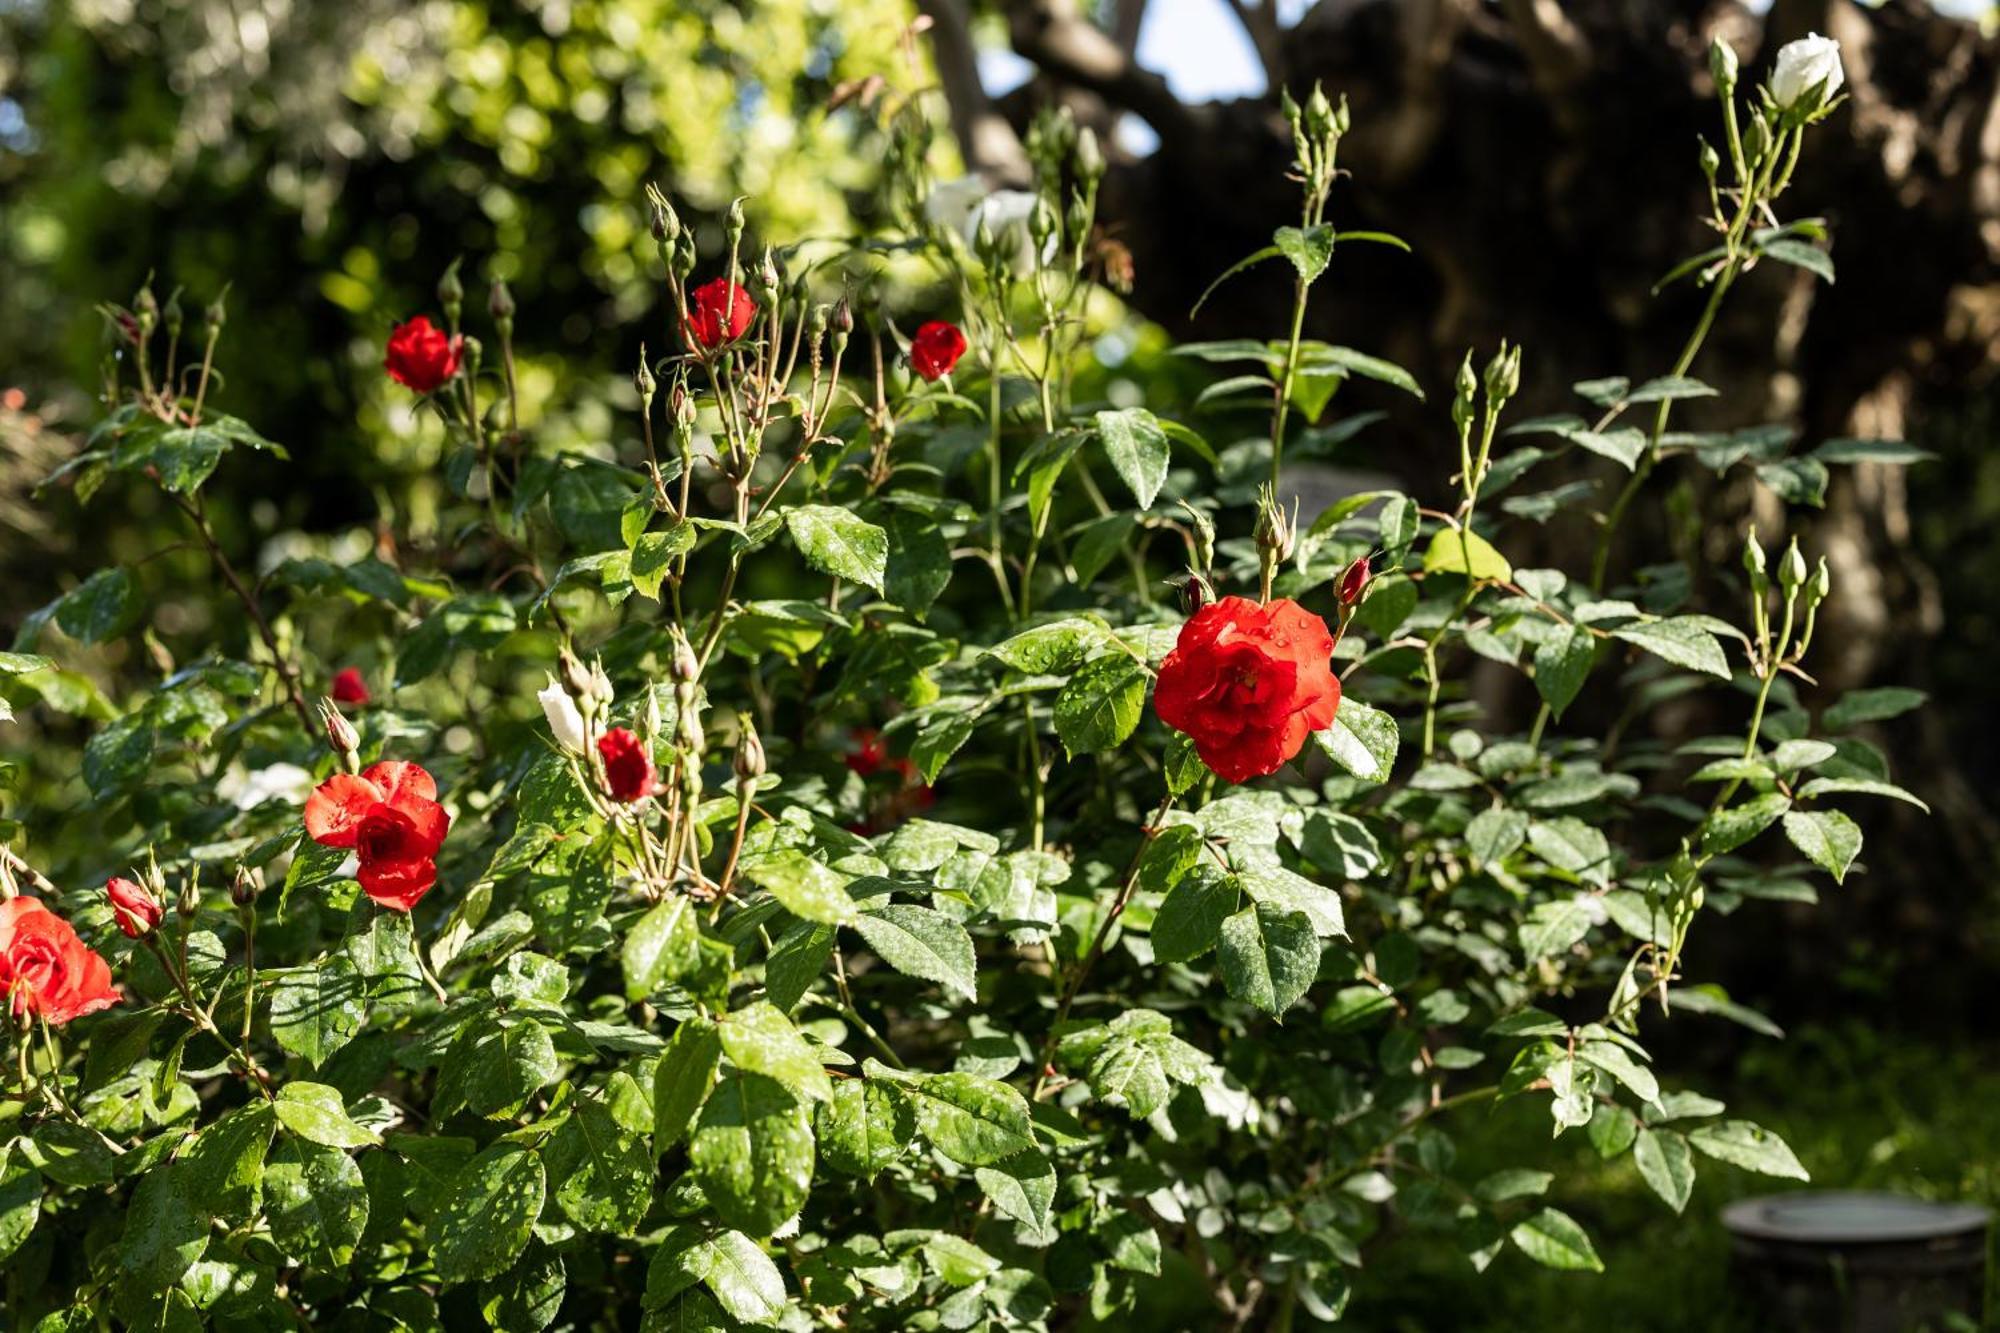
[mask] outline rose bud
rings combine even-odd
[[[387,342],[384,366],[391,378],[420,394],[432,394],[458,372],[465,349],[465,339],[449,335],[432,324],[428,317],[420,315],[396,327]]]
[[[582,755],[587,752],[587,732],[585,722],[572,697],[551,674],[547,687],[537,693],[537,698],[541,705],[552,734],[558,745],[571,753]]]
[[[1190,571],[1175,581],[1178,587],[1180,605],[1184,614],[1191,616],[1216,600],[1213,589],[1208,580],[1198,572]]]
[[[112,877],[107,884],[107,895],[117,926],[127,937],[137,939],[152,933],[163,919],[165,910],[161,902],[139,882],[121,877]]]
[[[739,782],[752,786],[766,771],[767,759],[763,744],[754,724],[746,716],[741,718],[742,732],[734,759],[733,768]]]
[[[358,751],[360,740],[356,730],[331,699],[322,698],[318,710],[330,748],[344,759]]]
[[[1343,607],[1353,607],[1360,599],[1371,575],[1371,561],[1365,553],[1349,565],[1340,581],[1337,593],[1338,599]]]
[[[331,682],[330,695],[336,703],[366,706],[372,699],[364,678],[358,668],[350,666],[338,671]]]
[[[246,908],[253,904],[264,889],[264,881],[261,868],[239,865],[230,890],[231,902],[239,908]]]
[[[703,349],[712,350],[742,337],[751,325],[757,309],[755,300],[745,288],[719,277],[695,289],[690,298],[690,307],[684,328],[687,337]]]
[[[968,346],[965,336],[955,325],[942,321],[930,321],[919,327],[912,340],[909,355],[912,368],[925,381],[934,382],[950,374]]]
[[[633,803],[651,796],[657,784],[657,775],[650,755],[641,739],[626,728],[614,728],[598,739],[598,750],[603,762],[605,783],[608,794],[621,803]]]
[[[1812,33],[1806,37],[1787,43],[1779,50],[1769,85],[1772,100],[1783,111],[1810,114],[1830,100],[1842,85],[1844,77],[1838,41]]]

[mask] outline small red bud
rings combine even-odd
[[[1365,553],[1348,566],[1339,583],[1337,595],[1342,607],[1352,607],[1360,600],[1371,574],[1371,561]]]

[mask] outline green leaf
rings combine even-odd
[[[1821,720],[1827,729],[1841,731],[1866,723],[1886,720],[1920,707],[1928,697],[1923,691],[1901,687],[1884,687],[1849,691],[1837,702],[1825,710]]]
[[[1474,1191],[1478,1198],[1489,1203],[1498,1203],[1520,1198],[1536,1197],[1546,1193],[1554,1178],[1550,1172],[1521,1168],[1506,1168],[1495,1172],[1480,1181]]]
[[[1229,994],[1275,1016],[1280,1016],[1304,995],[1318,974],[1320,945],[1311,920],[1302,912],[1285,912],[1260,902],[1226,919],[1221,926],[1219,962]]]
[[[695,1226],[683,1226],[670,1233],[658,1246],[649,1265],[643,1304],[647,1310],[661,1310],[697,1282],[709,1289],[724,1312],[735,1320],[758,1325],[775,1325],[789,1303],[782,1274],[772,1259],[748,1236],[736,1230],[707,1233]],[[646,1329],[664,1329],[670,1326],[648,1322]]]
[[[1545,1266],[1556,1269],[1601,1272],[1604,1267],[1584,1229],[1567,1215],[1553,1208],[1546,1208],[1515,1225],[1509,1234],[1515,1245],[1530,1258]]]
[[[1099,752],[1120,745],[1135,730],[1143,710],[1148,677],[1144,665],[1122,654],[1107,654],[1085,665],[1061,690],[1054,704],[1055,729],[1070,757]]]
[[[1926,803],[1905,789],[1890,783],[1864,778],[1838,778],[1824,777],[1809,780],[1798,791],[1798,797],[1803,800],[1838,794],[1854,794],[1880,796],[1901,801],[1929,813],[1930,809]]]
[[[1413,375],[1401,366],[1347,347],[1308,342],[1302,347],[1301,366],[1333,368],[1344,373],[1385,383],[1402,390],[1421,400],[1425,396]]]
[[[1096,621],[1079,618],[1066,618],[1035,626],[1017,633],[984,652],[1017,671],[1032,675],[1068,672],[1081,665],[1092,649],[1107,639],[1107,630]]]
[[[265,1160],[275,1129],[275,1119],[269,1107],[261,1102],[235,1109],[202,1130],[182,1158],[183,1171],[191,1196],[200,1199],[218,1218],[247,1221],[257,1213],[265,1174]]]
[[[189,1197],[184,1167],[172,1162],[160,1164],[144,1174],[125,1209],[123,1235],[115,1250],[117,1265],[130,1281],[155,1290],[170,1287],[201,1257],[206,1248],[211,1225],[210,1215],[200,1202]]]
[[[1324,272],[1330,262],[1336,241],[1335,229],[1321,225],[1306,229],[1284,227],[1277,229],[1273,236],[1273,245],[1277,252],[1289,260],[1303,282],[1310,284]]]
[[[646,998],[668,982],[679,981],[697,969],[702,961],[696,908],[688,897],[677,894],[653,907],[628,929],[621,951],[626,997],[634,1002]]]
[[[1826,441],[1810,452],[1811,456],[1827,464],[1846,464],[1868,462],[1897,465],[1934,460],[1937,454],[1902,441],[1852,438],[1837,438]]]
[[[1538,692],[1554,716],[1559,719],[1585,683],[1596,653],[1596,637],[1586,625],[1576,624],[1554,630],[1538,645],[1534,659],[1534,682]]]
[[[968,1166],[994,1165],[1035,1147],[1028,1105],[1018,1090],[996,1080],[969,1073],[955,1072],[916,1077],[904,1085],[910,1094],[919,1129],[947,1158]]]
[[[1504,808],[1489,808],[1473,818],[1467,826],[1465,834],[1467,849],[1475,862],[1481,866],[1490,866],[1502,861],[1520,847],[1525,840],[1529,824],[1527,814]]]
[[[655,1158],[637,1138],[626,1133],[605,1105],[586,1097],[573,1102],[570,1115],[544,1148],[545,1170],[557,1181],[554,1199],[565,1215],[583,1231],[629,1236],[637,1230],[651,1203],[655,1181]]]
[[[1850,817],[1838,811],[1806,811],[1790,810],[1783,815],[1784,831],[1794,846],[1811,861],[1831,874],[1837,883],[1843,883],[1862,846],[1862,831]]]
[[[1345,696],[1340,703],[1332,725],[1312,734],[1316,743],[1343,770],[1365,781],[1377,783],[1388,781],[1400,742],[1396,723],[1389,714]]]
[[[539,1154],[502,1140],[485,1149],[459,1169],[443,1202],[428,1223],[427,1238],[431,1259],[441,1282],[448,1284],[498,1276],[512,1267],[526,1247],[545,1200],[546,1174]]]
[[[1833,261],[1825,250],[1801,240],[1789,238],[1781,238],[1765,242],[1761,247],[1762,256],[1804,269],[1830,284],[1836,282]]]
[[[130,626],[138,612],[136,587],[128,572],[120,567],[96,571],[81,585],[63,596],[55,606],[55,623],[64,633],[86,644],[95,644],[117,636]]]
[[[497,1333],[541,1333],[555,1322],[567,1293],[567,1274],[562,1255],[546,1249],[530,1253],[528,1259],[497,1278],[485,1280],[480,1289],[482,1314]]]
[[[1673,664],[1727,680],[1732,676],[1721,643],[1715,635],[1703,625],[1701,617],[1687,616],[1623,626],[1610,631],[1613,637],[1639,646]]]
[[[739,1070],[723,1079],[705,1104],[689,1144],[690,1174],[724,1224],[754,1235],[770,1236],[794,1215],[805,1202],[813,1174],[815,1147],[808,1111],[783,1085],[768,1077]]]
[[[787,848],[745,865],[742,870],[746,877],[772,894],[786,909],[802,919],[835,925],[855,925],[860,913],[847,890],[850,877],[810,858],[799,850]]]
[[[1696,1172],[1694,1155],[1686,1138],[1676,1131],[1642,1128],[1637,1131],[1633,1157],[1640,1174],[1650,1188],[1678,1214],[1683,1212],[1691,1194]]]
[[[1170,445],[1167,435],[1151,412],[1136,408],[1098,411],[1094,417],[1096,433],[1115,471],[1133,494],[1140,510],[1150,508],[1167,476],[1170,456]]]
[[[1610,847],[1605,835],[1597,828],[1579,819],[1565,817],[1559,819],[1532,822],[1529,829],[1529,844],[1536,854],[1553,867],[1570,873],[1589,883],[1608,884],[1610,873]]]
[[[697,1015],[683,1020],[669,1040],[656,1065],[654,1088],[654,1118],[655,1153],[662,1153],[679,1141],[713,1088],[722,1055],[721,1035],[713,1021]]]
[[[1463,573],[1476,581],[1510,582],[1513,576],[1512,566],[1486,539],[1470,529],[1440,529],[1433,537],[1423,558],[1423,567],[1427,573]]]
[[[741,1070],[773,1079],[800,1101],[822,1101],[831,1096],[831,1083],[815,1046],[804,1039],[783,1012],[767,1001],[759,1000],[725,1016],[718,1026],[723,1053]]]
[[[1179,879],[1163,900],[1150,926],[1155,961],[1161,963],[1184,962],[1200,957],[1221,943],[1223,924],[1236,910],[1242,894],[1235,880],[1204,867]]]
[[[1058,1181],[1054,1166],[1038,1152],[1030,1151],[993,1166],[980,1166],[974,1172],[976,1182],[999,1213],[1021,1224],[1024,1244],[1053,1243],[1056,1236],[1052,1220]]]
[[[836,942],[836,928],[819,922],[797,921],[780,936],[767,956],[765,964],[766,998],[788,1014],[825,970]]]
[[[318,962],[282,974],[273,990],[270,1005],[271,1034],[282,1048],[318,1067],[359,1033],[366,1016],[364,979],[350,956],[344,952],[330,954]]]
[[[360,1169],[345,1151],[307,1141],[288,1140],[277,1149],[265,1174],[266,1212],[273,1242],[296,1262],[324,1270],[345,1268],[362,1239],[370,1213],[370,1197]]]
[[[879,593],[883,592],[889,549],[888,533],[844,509],[820,505],[808,505],[791,508],[785,514],[786,527],[809,565],[820,572],[867,586]]]
[[[274,1106],[278,1121],[295,1134],[311,1142],[334,1148],[353,1148],[380,1144],[380,1138],[374,1131],[354,1122],[348,1115],[340,1092],[331,1086],[312,1082],[294,1081],[280,1086]]]
[[[1689,1131],[1688,1137],[1693,1146],[1705,1155],[1746,1170],[1779,1177],[1806,1181],[1811,1178],[1791,1150],[1777,1135],[1748,1121],[1728,1120],[1717,1123],[1700,1125]]]
[[[911,904],[892,903],[861,915],[853,924],[877,955],[901,973],[934,981],[967,1000],[976,999],[976,961],[972,938],[957,921],[935,910]]]
[[[887,529],[889,541],[884,590],[887,597],[922,622],[949,582],[953,566],[951,550],[935,520],[921,513],[899,509],[890,515]]]
[[[40,1217],[44,1183],[40,1173],[23,1161],[11,1159],[9,1154],[0,1153],[0,1264],[10,1259],[28,1239]]]
[[[694,525],[684,520],[672,524],[665,529],[643,532],[631,546],[629,576],[633,587],[651,600],[659,601],[663,580],[673,561],[692,550],[697,536]]]
[[[1826,490],[1829,479],[1825,463],[1808,456],[1782,459],[1761,464],[1756,469],[1757,479],[1786,502],[1818,508],[1824,507]]]
[[[1585,896],[1577,895],[1564,899],[1536,904],[1518,927],[1518,936],[1524,955],[1530,963],[1565,952],[1586,936],[1596,919]]]
[[[1685,376],[1663,376],[1646,381],[1623,397],[1627,405],[1717,396],[1718,390],[1704,382]]]
[[[837,1082],[831,1099],[817,1107],[816,1126],[821,1155],[828,1167],[869,1181],[901,1157],[917,1130],[913,1111],[899,1084],[876,1078],[849,1079]]]
[[[1711,854],[1720,854],[1732,851],[1750,841],[1779,819],[1791,806],[1790,798],[1775,791],[1711,814],[1702,827],[1702,850]]]

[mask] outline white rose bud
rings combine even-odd
[[[1812,111],[1829,101],[1840,88],[1844,78],[1837,41],[1814,33],[1789,43],[1780,49],[1769,84],[1769,90],[1773,100],[1781,109]],[[1801,106],[1802,100],[1823,83],[1823,89],[1819,98],[1811,106]]]
[[[537,694],[552,734],[559,745],[566,750],[579,755],[587,752],[586,730],[584,720],[573,699],[560,683],[550,676],[548,686]]]

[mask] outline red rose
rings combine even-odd
[[[921,326],[912,340],[909,356],[912,367],[924,380],[933,382],[950,373],[968,346],[963,334],[955,325],[940,321],[930,321]]]
[[[361,672],[357,668],[350,666],[338,671],[331,683],[331,696],[336,702],[364,706],[370,702],[371,696]]]
[[[420,394],[431,394],[458,372],[464,339],[446,333],[433,325],[427,316],[418,316],[396,327],[388,340],[384,366],[391,378]]]
[[[144,886],[129,879],[114,877],[107,882],[107,895],[117,925],[126,936],[136,939],[149,934],[158,926],[164,915],[163,905]]]
[[[382,761],[356,775],[338,773],[316,788],[306,803],[304,818],[307,834],[323,846],[355,849],[359,863],[358,879],[364,892],[380,905],[407,913],[436,881],[435,855],[449,830],[449,815],[436,800],[436,783],[423,767],[406,761]]]
[[[1329,662],[1334,643],[1324,620],[1285,598],[1262,605],[1240,597],[1228,597],[1201,609],[1185,624],[1158,677],[1155,706],[1162,721],[1193,738],[1200,757],[1211,770],[1232,783],[1272,773],[1299,753],[1308,734],[1332,724],[1342,693]]]
[[[612,798],[624,803],[637,802],[651,795],[656,788],[656,773],[653,762],[643,741],[627,728],[612,728],[599,738],[597,745],[603,762],[607,787]]]
[[[693,291],[686,326],[686,335],[702,347],[712,349],[739,338],[748,330],[756,311],[754,299],[743,287],[718,277]]]
[[[20,896],[0,903],[0,988],[5,991],[11,1013],[32,1014],[55,1026],[119,1003],[121,996],[113,985],[107,961],[84,944],[68,922],[52,913],[37,898]]]

